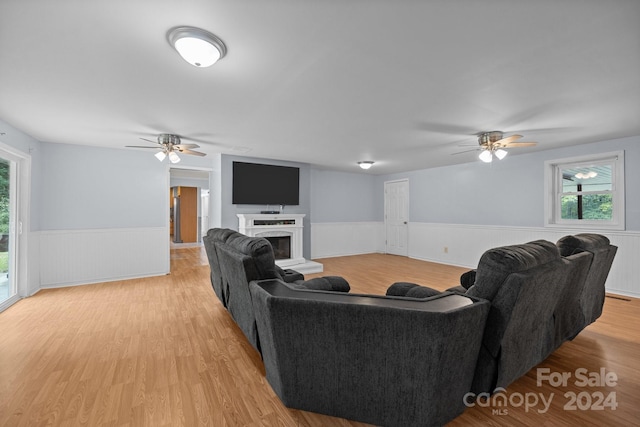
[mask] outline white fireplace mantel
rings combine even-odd
[[[283,268],[291,268],[303,273],[322,272],[322,264],[306,260],[303,255],[303,239],[304,229],[303,220],[306,214],[237,214],[239,221],[239,232],[250,237],[279,237],[290,236],[290,242],[291,246],[290,251],[291,257],[287,259],[282,259],[276,260],[276,264]]]

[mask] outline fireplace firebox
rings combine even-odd
[[[275,260],[291,259],[291,236],[273,236],[271,237],[265,237],[271,244],[273,248]]]
[[[239,221],[239,232],[251,237],[262,237],[270,241],[273,246],[276,264],[283,268],[293,268],[292,266],[306,265],[307,263],[303,256],[303,222],[304,214],[237,214]]]

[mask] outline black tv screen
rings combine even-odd
[[[299,168],[283,166],[238,162],[233,161],[232,204],[279,205],[299,205]]]

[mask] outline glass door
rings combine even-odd
[[[15,221],[15,201],[16,197],[15,168],[16,163],[1,156],[0,152],[0,304],[15,296],[17,293],[14,270],[15,260]]]

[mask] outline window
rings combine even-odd
[[[550,161],[545,162],[546,212],[545,226],[552,226],[574,228],[603,229],[624,229],[625,222],[624,197],[624,151],[611,153]]]

